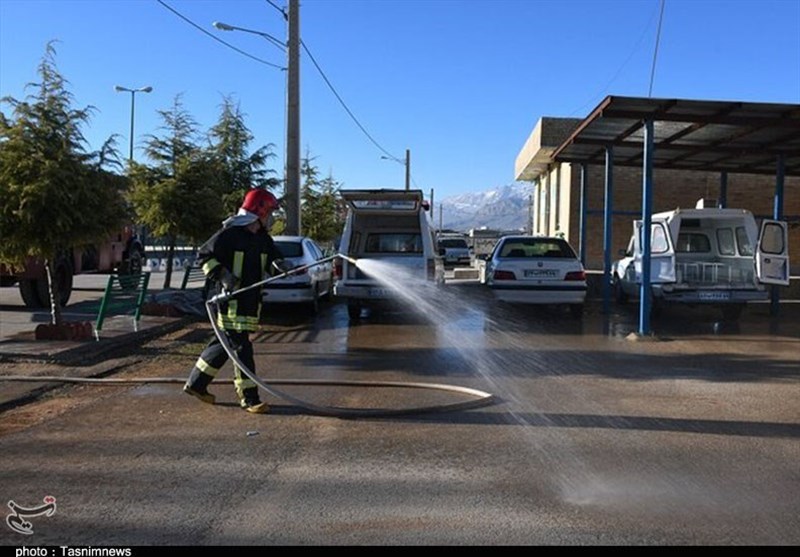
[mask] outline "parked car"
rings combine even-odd
[[[423,284],[440,284],[444,282],[444,267],[441,258],[435,250],[434,234],[428,215],[429,204],[424,202],[422,190],[404,190],[381,189],[377,190],[353,190],[339,191],[348,206],[348,211],[338,251],[358,260],[370,260],[395,266],[406,282],[418,280]],[[337,258],[334,264],[335,277],[334,294],[346,301],[350,320],[359,320],[363,308],[385,305],[401,299],[397,289],[364,272],[361,266],[345,259]]]
[[[713,305],[721,308],[723,319],[734,320],[738,318],[747,302],[767,299],[769,294],[764,284],[789,285],[789,270],[787,222],[763,219],[760,231],[752,212],[741,209],[705,207],[700,201],[695,209],[679,209],[652,214],[650,280],[654,311],[660,311],[666,304]],[[641,220],[635,220],[627,250],[621,252],[622,257],[612,264],[611,275],[615,298],[618,303],[639,298],[642,278],[642,265]]]
[[[586,275],[584,268],[573,249],[565,239],[557,237],[531,236],[504,236],[499,239],[481,267],[481,281],[490,288],[496,300],[507,303],[520,304],[561,305],[568,307],[573,316],[580,317],[583,311],[587,289]]]
[[[332,291],[333,277],[333,266],[331,262],[327,261],[295,274],[267,283],[263,290],[263,299],[265,303],[298,303],[307,305],[315,314],[318,310],[320,300],[328,297]],[[293,267],[307,266],[325,258],[324,252],[315,241],[308,237],[302,236],[274,236],[274,241],[283,258],[291,263]]]
[[[471,261],[471,251],[465,239],[461,237],[440,237],[437,244],[440,255],[442,255],[445,265],[451,266],[456,265],[470,265]]]

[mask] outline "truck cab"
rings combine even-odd
[[[699,206],[692,209],[679,209],[653,214],[651,225],[651,246],[650,275],[654,309],[671,303],[720,305],[725,318],[736,319],[747,302],[768,299],[768,292],[765,285],[789,285],[788,235],[786,222],[764,219],[759,227],[753,214],[748,210],[710,207]],[[616,300],[620,303],[639,297],[642,272],[642,220],[633,222],[633,232],[623,256],[612,265],[612,283]]]

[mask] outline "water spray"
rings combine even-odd
[[[311,264],[297,267],[249,286],[230,293],[213,296],[205,303],[211,325],[218,339],[231,360],[240,370],[260,388],[277,398],[285,400],[319,415],[342,417],[378,417],[461,410],[483,406],[493,401],[494,395],[476,389],[440,384],[375,381],[331,381],[299,380],[291,384],[385,387],[431,389],[458,393],[473,397],[469,400],[443,405],[398,409],[376,409],[331,407],[312,404],[275,389],[269,382],[265,382],[243,364],[235,351],[230,344],[227,336],[217,323],[215,312],[219,303],[252,289],[303,271],[309,268],[338,258],[342,258],[353,264],[358,265],[357,259],[340,253],[321,259]]]

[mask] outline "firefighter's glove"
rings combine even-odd
[[[229,294],[235,290],[236,286],[236,279],[235,275],[231,273],[228,269],[222,268],[219,275],[219,281],[222,287],[224,293]]]
[[[285,259],[278,259],[273,262],[273,266],[280,274],[284,274],[290,271],[296,267],[289,261]]]

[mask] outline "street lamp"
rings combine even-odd
[[[279,48],[285,52],[287,45],[275,37],[267,33],[249,29],[231,25],[222,22],[216,21],[211,24],[216,28],[225,31],[241,31],[262,36]]]
[[[381,156],[381,159],[387,160],[391,160],[400,164],[404,164],[405,168],[405,189],[407,192],[410,188],[410,150],[406,148],[405,160],[404,162],[394,157],[386,156]]]
[[[284,43],[267,33],[230,25],[222,22],[212,22],[215,28],[225,31],[237,30],[261,36],[287,52],[287,100],[286,133],[286,155],[284,185],[285,189],[283,206],[286,212],[286,225],[285,234],[290,235],[300,235],[301,227],[300,183],[301,172],[300,167],[300,110],[299,87],[299,49],[300,45],[299,26],[299,0],[289,0],[288,19],[288,41]]]
[[[138,92],[149,93],[154,89],[150,86],[148,86],[137,89],[131,89],[117,85],[115,87],[116,92],[131,92],[131,112],[130,135],[129,160],[131,163],[133,160],[134,138],[134,123],[135,101],[135,94]]]

